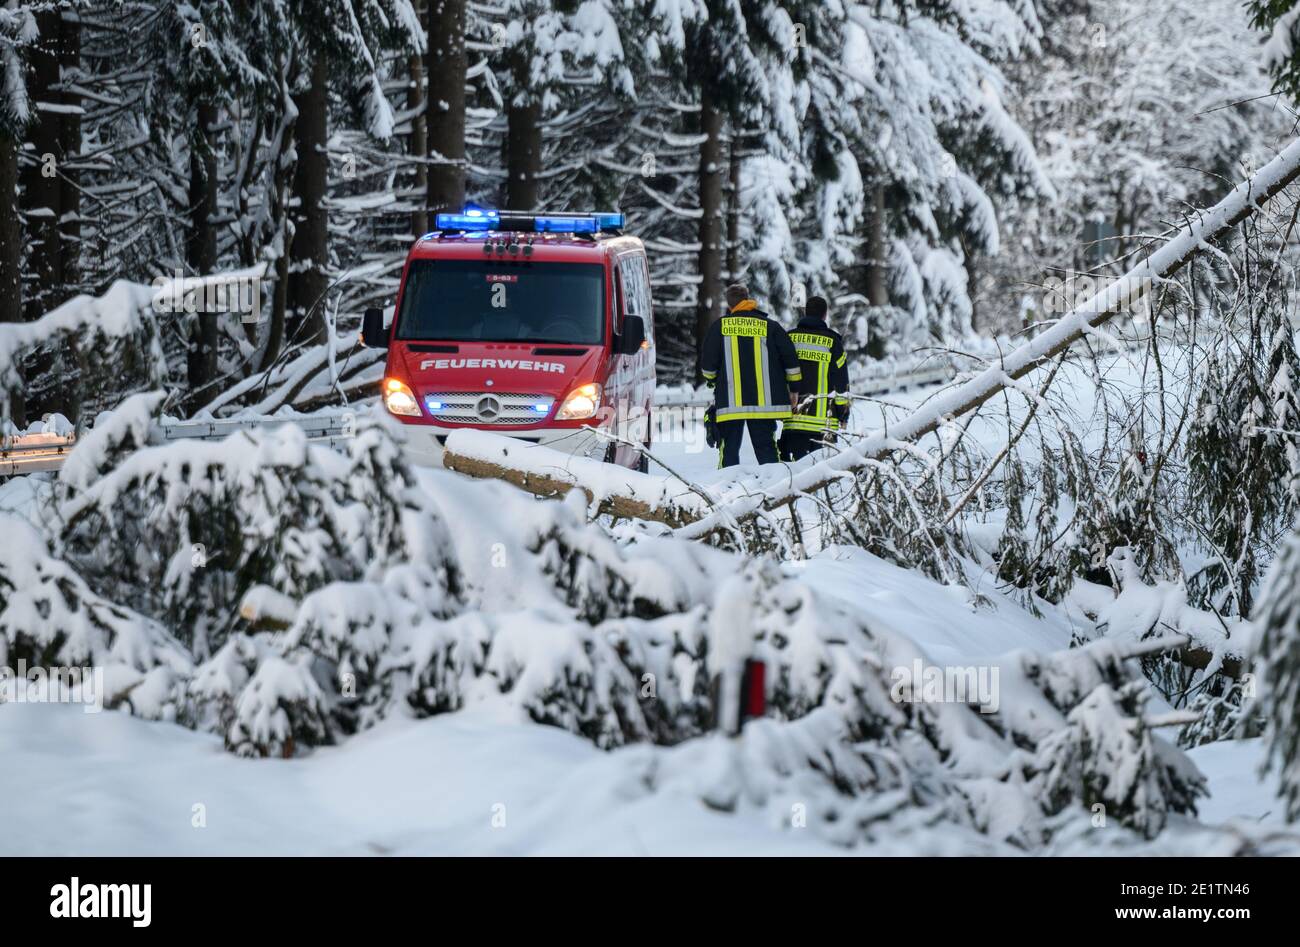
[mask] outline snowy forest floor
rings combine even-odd
[[[535,723],[511,695],[478,692],[464,709],[421,719],[400,712],[336,746],[320,747],[294,759],[245,759],[226,752],[218,735],[110,711],[88,715],[80,706],[9,703],[0,708],[0,853],[69,855],[404,854],[1016,854],[1024,851],[986,834],[937,825],[894,835],[888,829],[849,849],[795,826],[774,807],[716,812],[703,799],[734,748],[727,738],[705,735],[672,747],[635,744],[604,752],[568,731]],[[1062,652],[1075,637],[1093,638],[1092,621],[1070,604],[1044,607],[1039,617],[999,590],[996,578],[971,562],[972,588],[945,585],[855,548],[832,546],[803,561],[785,562],[780,571],[883,634],[906,637],[935,665],[1007,668],[1001,679],[1015,681],[1017,654]],[[1264,747],[1258,739],[1213,743],[1188,752],[1208,782],[1197,820],[1175,819],[1158,839],[1136,849],[1144,853],[1213,854],[1229,851],[1234,836],[1267,833],[1300,851],[1300,835],[1285,830],[1274,776],[1259,777]],[[417,482],[440,509],[485,611],[505,617],[533,607],[536,591],[511,571],[485,567],[491,541],[545,505],[499,483],[469,481],[450,471],[420,470]],[[1122,356],[1076,363],[1064,371],[1055,404],[1084,439],[1096,439],[1096,394],[1150,400],[1139,372]],[[721,476],[696,430],[656,447],[656,454],[681,474],[704,483]],[[1095,854],[1120,845],[1118,830],[1082,825],[1048,848],[1048,853]],[[860,401],[851,428],[860,431],[881,426],[883,410],[904,409],[929,397],[936,389],[920,389],[881,401]],[[1024,399],[1013,398],[1008,415],[990,410],[972,429],[972,440],[992,451],[1024,410]],[[30,516],[46,475],[12,479],[0,489],[0,508]],[[1151,712],[1169,709],[1153,689]]]
[[[632,746],[605,753],[561,729],[535,725],[509,704],[488,702],[422,721],[394,717],[344,743],[295,760],[250,760],[231,756],[216,736],[114,712],[87,714],[78,706],[9,704],[0,713],[0,741],[7,765],[0,769],[0,835],[6,855],[219,855],[614,854],[625,855],[974,854],[957,836],[888,840],[847,850],[754,813],[716,814],[686,787],[649,793],[635,777],[651,747]],[[1017,648],[1063,649],[1070,639],[1069,619],[1059,613],[1039,619],[994,593],[994,608],[974,610],[954,591],[859,551],[831,550],[799,569],[801,579],[917,641],[932,660],[974,664]],[[1257,776],[1262,748],[1259,739],[1208,744],[1189,753],[1208,780],[1209,797],[1199,807],[1203,825],[1240,823],[1282,829],[1275,781]],[[1011,854],[1011,850],[984,839],[980,852]],[[192,825],[196,804],[204,807],[205,827]],[[1161,837],[1175,843],[1178,828]]]

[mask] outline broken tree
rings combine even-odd
[[[940,425],[974,411],[1009,386],[1057,356],[1118,313],[1128,311],[1158,283],[1174,275],[1203,248],[1220,239],[1259,210],[1300,175],[1300,142],[1299,138],[1212,208],[1194,213],[1176,233],[1134,267],[1037,336],[972,378],[946,389],[886,430],[877,431],[826,460],[808,460],[779,468],[779,472],[729,484],[705,512],[670,501],[661,506],[636,502],[640,518],[667,523],[685,537],[702,537],[731,524],[746,522],[850,476],[901,446],[936,430]],[[473,476],[501,478],[538,495],[551,495],[581,486],[601,513],[613,513],[644,496],[622,492],[612,483],[586,483],[584,472],[569,465],[553,464],[544,479],[536,471],[517,467],[486,441],[453,435],[448,439],[445,466]]]

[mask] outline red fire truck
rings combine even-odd
[[[385,328],[381,309],[366,310],[362,333],[364,345],[388,348],[382,391],[385,408],[407,427],[407,450],[417,462],[439,466],[447,435],[461,428],[488,430],[560,450],[631,467],[645,467],[639,450],[593,433],[594,428],[649,446],[649,417],[655,384],[653,321],[647,259],[642,240],[622,234],[623,214],[528,214],[468,207],[462,214],[437,214],[437,229],[416,241],[406,260],[391,325]]]

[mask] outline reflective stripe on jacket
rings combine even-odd
[[[798,387],[801,402],[812,397],[784,426],[786,430],[829,431],[839,430],[839,420],[831,410],[831,404],[842,406],[849,404],[846,397],[828,397],[833,393],[846,394],[848,389],[847,357],[841,336],[820,320],[805,317],[789,335],[802,367],[801,381]]]
[[[791,417],[790,386],[798,383],[802,377],[799,359],[787,333],[779,324],[760,311],[752,300],[746,300],[711,325],[706,334],[701,355],[701,370],[705,379],[715,390],[716,420],[720,422],[736,420],[784,419]]]

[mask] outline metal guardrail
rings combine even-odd
[[[257,417],[188,421],[164,421],[150,430],[150,442],[159,444],[182,440],[218,440],[240,431],[254,429],[273,429],[286,424],[293,424],[303,428],[309,442],[335,447],[341,446],[351,435],[356,422],[356,413],[345,412],[336,414],[299,417]],[[0,440],[0,477],[19,476],[37,472],[59,470],[77,442],[76,434],[65,435],[43,434],[28,434],[14,435]]]
[[[43,471],[60,469],[67,455],[76,445],[76,436],[73,432],[65,435],[46,433],[10,435],[0,440],[0,476],[14,476]]]
[[[295,417],[278,417],[272,416],[203,420],[165,421],[151,431],[150,440],[161,443],[188,439],[211,440],[221,439],[240,431],[255,429],[273,429],[288,424],[293,424],[303,429],[309,441],[339,441],[351,435],[356,423],[356,412],[341,412],[336,414]]]
[[[880,376],[868,379],[853,393],[867,396],[871,396],[903,391],[913,388],[936,384],[945,384],[955,379],[955,372],[950,366],[942,365],[909,372]]]

